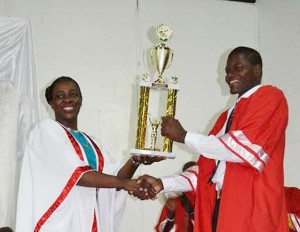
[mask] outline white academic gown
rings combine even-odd
[[[84,151],[80,145],[72,136],[68,135],[65,128],[55,121],[50,119],[46,119],[39,122],[31,132],[29,138],[25,151],[22,166],[19,189],[17,212],[16,232],[91,232],[116,232],[120,220],[124,209],[127,197],[127,192],[114,189],[99,189],[88,187],[82,187],[76,185],[83,173],[93,170],[88,164]],[[101,144],[93,139],[94,143],[100,148],[103,158],[103,173],[115,175],[120,167],[120,163],[114,160],[103,148]],[[101,166],[101,156],[96,162]]]

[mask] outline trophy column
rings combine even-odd
[[[140,93],[139,110],[137,127],[136,144],[136,146],[135,144],[136,149],[143,149],[145,146],[146,133],[147,121],[148,112],[149,100],[150,87],[145,86],[141,86],[140,89]]]
[[[177,94],[177,89],[169,89],[168,92],[167,103],[166,116],[174,117],[175,115],[176,106]],[[172,153],[172,147],[173,141],[168,138],[165,137],[164,139],[163,148],[163,152],[167,152]]]

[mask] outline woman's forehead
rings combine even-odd
[[[58,82],[57,82],[54,87],[53,90],[56,91],[62,89],[72,89],[80,91],[79,90],[79,89],[75,82],[70,80],[62,80]]]

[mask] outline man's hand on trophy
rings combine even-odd
[[[166,157],[162,156],[158,156],[154,155],[156,156],[148,155],[133,155],[135,156],[131,156],[133,157],[131,158],[134,163],[137,163],[146,165],[150,165],[155,162],[159,162],[166,159]]]
[[[165,136],[172,140],[177,142],[184,143],[184,140],[187,132],[186,131],[182,126],[178,120],[172,117],[164,116],[166,117],[162,117],[161,130],[161,135],[164,136]]]

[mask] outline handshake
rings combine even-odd
[[[126,180],[125,186],[123,189],[127,190],[129,194],[140,199],[141,200],[147,200],[149,199],[154,200],[157,198],[156,196],[160,191],[164,189],[163,183],[162,183],[161,179],[159,179],[149,175],[144,175],[137,178],[139,179]]]

